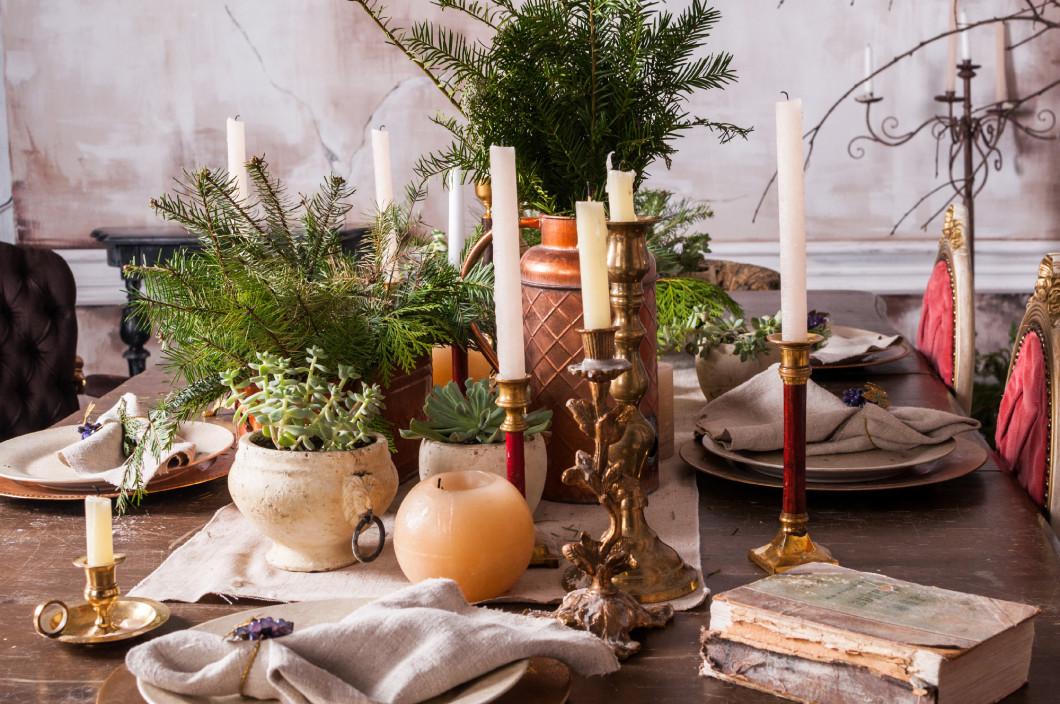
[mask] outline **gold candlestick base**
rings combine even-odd
[[[680,598],[695,591],[700,585],[698,572],[684,562],[676,550],[661,540],[645,520],[644,511],[648,502],[641,491],[638,483],[633,494],[622,502],[621,518],[622,522],[623,546],[633,557],[636,563],[635,567],[613,577],[614,584],[631,595],[642,603],[653,603]]]
[[[781,528],[771,542],[763,546],[749,551],[748,558],[769,574],[777,574],[803,564],[816,563],[839,564],[827,549],[814,543],[807,532],[808,514],[780,513]]]
[[[86,580],[84,595],[87,602],[70,606],[59,600],[49,600],[37,606],[34,613],[34,627],[39,635],[65,642],[90,644],[122,640],[140,635],[156,628],[169,620],[169,611],[166,606],[153,600],[131,597],[122,598],[116,580],[116,566],[127,559],[124,554],[115,554],[113,563],[93,567],[87,564],[87,556],[80,556],[73,564],[84,569]]]

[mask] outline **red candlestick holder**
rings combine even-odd
[[[769,335],[769,341],[781,348],[782,359],[779,372],[784,384],[784,453],[783,508],[780,517],[781,527],[774,539],[766,545],[749,551],[749,559],[770,574],[782,572],[802,564],[817,562],[838,564],[827,549],[814,543],[810,538],[807,530],[808,518],[806,507],[806,385],[811,373],[809,357],[812,347],[824,339],[819,335],[809,334],[806,341],[783,341],[780,334]]]

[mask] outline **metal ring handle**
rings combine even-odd
[[[466,277],[492,244],[493,237],[492,228],[483,234],[471,249],[461,269],[461,276]],[[495,350],[491,342],[480,329],[477,323],[473,323],[470,329],[479,349],[488,362],[496,372],[499,368],[499,364]]]
[[[49,638],[57,638],[61,635],[67,624],[69,619],[69,610],[65,603],[59,600],[49,600],[38,605],[34,612],[34,628],[39,635]],[[58,606],[60,610],[61,616],[57,624],[52,618],[47,624],[41,621],[47,609],[51,606]]]
[[[352,547],[354,555],[362,563],[370,562],[376,559],[381,553],[383,549],[385,541],[385,529],[382,520],[369,509],[361,515],[361,517],[355,528]],[[359,544],[360,535],[373,523],[378,527],[379,539],[376,548],[370,555],[366,556],[362,555]]]

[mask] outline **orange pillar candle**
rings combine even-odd
[[[454,579],[469,603],[501,596],[517,581],[529,565],[535,541],[533,521],[527,503],[518,490],[502,477],[478,469],[432,476],[421,482],[410,491],[397,512],[393,541],[399,565],[406,576],[413,583],[437,577]]]

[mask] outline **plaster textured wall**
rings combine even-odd
[[[410,178],[415,156],[444,142],[444,134],[426,118],[447,103],[397,49],[389,46],[359,7],[339,0],[306,0],[295,4],[271,0],[185,0],[179,4],[115,0],[88,3],[0,0],[16,215],[20,240],[56,247],[90,247],[89,231],[100,225],[154,223],[147,201],[170,188],[173,176],[204,164],[225,166],[224,120],[237,112],[246,122],[249,153],[264,154],[295,191],[311,190],[331,170],[359,185],[353,220],[368,206],[372,189],[369,129],[383,123],[391,130],[395,178]],[[691,112],[756,127],[750,139],[719,146],[706,130],[683,140],[671,171],[656,167],[651,184],[714,202],[717,215],[710,231],[719,240],[774,239],[776,228],[775,190],[768,195],[757,223],[750,223],[754,206],[775,165],[773,105],[783,89],[804,99],[807,128],[861,75],[863,44],[871,41],[880,63],[945,27],[946,2],[902,0],[790,0],[781,5],[765,0],[714,0],[724,16],[707,49],[732,51],[741,81],[728,89],[705,91],[692,99]],[[832,116],[820,136],[806,182],[810,237],[821,240],[885,238],[897,218],[934,185],[934,143],[927,134],[896,150],[870,146],[860,162],[846,155],[847,141],[863,132],[864,108],[848,99]],[[1060,239],[1060,144],[1035,142],[1009,134],[1002,139],[1004,170],[993,174],[978,202],[978,237]],[[887,99],[875,107],[877,118],[893,113],[910,128],[939,109],[932,97],[942,89],[946,42],[936,42],[875,81],[876,91]],[[1034,90],[1060,74],[1060,32],[1010,52],[1012,81],[1019,92]],[[976,98],[993,99],[993,30],[984,27],[971,38],[973,57],[985,64],[973,90]],[[451,16],[425,0],[393,0],[388,9],[399,23]],[[935,239],[937,225],[922,233],[918,226],[946,197],[917,208],[895,237]],[[1017,7],[1017,0],[965,0],[962,4],[972,21]],[[429,223],[444,224],[444,197],[436,183],[424,212]],[[1039,101],[1041,107],[1057,107],[1060,90]],[[666,6],[676,12],[688,3],[672,0]],[[1013,26],[1014,40],[1032,30]]]

